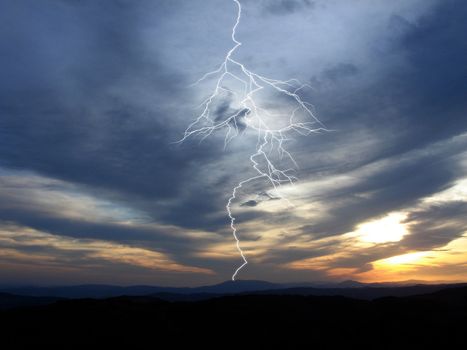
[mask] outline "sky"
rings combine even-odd
[[[218,67],[233,44],[231,34],[237,10],[232,0],[5,0],[0,5],[0,284],[58,285],[88,283],[173,285],[178,286],[210,284],[228,280],[242,261],[235,245],[225,205],[237,183],[254,174],[249,158],[258,140],[248,131],[237,136],[224,148],[225,130],[220,130],[204,140],[193,136],[181,143],[176,143],[200,112],[199,105],[213,90],[213,78],[193,86],[200,77]],[[298,165],[295,185],[282,185],[280,198],[270,197],[271,185],[260,179],[242,188],[232,204],[242,248],[249,262],[237,278],[281,282],[358,280],[365,282],[416,280],[437,281],[467,281],[467,79],[467,4],[461,0],[242,0],[243,13],[236,35],[243,45],[233,55],[251,71],[278,80],[298,79],[311,86],[299,91],[302,99],[314,105],[314,113],[329,131],[303,135],[290,132],[285,143]],[[266,93],[262,101],[270,111],[291,103]],[[227,97],[216,108],[219,114],[236,102]]]

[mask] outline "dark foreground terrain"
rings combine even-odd
[[[467,349],[467,286],[441,290],[430,294],[402,297],[388,297],[372,300],[360,300],[336,296],[252,295],[225,296],[202,301],[178,302],[165,301],[155,297],[120,297],[105,299],[90,299],[56,300],[46,305],[22,306],[0,311],[0,326],[2,349],[23,348],[33,349],[39,346],[89,349],[99,345],[103,348],[112,348],[118,345],[126,348],[173,349],[177,344],[198,345],[223,349],[230,345],[248,349],[253,345],[262,349],[271,345],[277,345],[284,349],[308,348],[313,349],[420,349],[429,348],[450,349]]]

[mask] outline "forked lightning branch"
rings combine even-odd
[[[200,106],[201,112],[197,117],[186,129],[180,143],[190,137],[198,136],[204,139],[216,132],[225,132],[224,147],[234,138],[247,132],[254,132],[256,139],[249,160],[255,175],[241,181],[234,187],[226,205],[226,210],[228,215],[233,236],[242,259],[242,264],[236,268],[232,276],[233,281],[241,269],[247,265],[248,261],[241,247],[237,231],[236,218],[232,210],[233,201],[237,198],[237,193],[242,187],[255,180],[263,179],[274,196],[287,200],[280,192],[280,187],[284,184],[293,184],[297,179],[294,175],[297,165],[292,155],[286,148],[286,141],[295,134],[306,135],[326,130],[324,126],[314,115],[311,104],[300,98],[300,91],[310,87],[296,79],[284,80],[272,79],[251,71],[233,56],[242,44],[236,35],[242,16],[242,6],[239,0],[233,0],[237,9],[237,16],[231,32],[232,46],[217,69],[207,73],[194,84],[197,85],[211,78],[215,83],[212,91]],[[264,97],[265,93],[270,98],[280,102],[283,107],[272,104]],[[219,109],[219,104],[227,102],[237,107]],[[291,164],[287,167],[280,167],[283,163]]]

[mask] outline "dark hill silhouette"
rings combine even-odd
[[[83,298],[107,298],[127,295],[136,296],[152,295],[162,297],[168,300],[197,300],[214,296],[235,294],[249,292],[255,292],[274,293],[278,290],[283,290],[282,294],[321,295],[341,295],[355,298],[372,299],[385,296],[404,296],[429,293],[454,285],[442,284],[419,284],[407,282],[389,283],[375,283],[367,284],[355,281],[345,281],[338,283],[323,282],[305,283],[292,283],[280,284],[263,281],[247,280],[239,280],[237,281],[227,281],[216,285],[196,287],[135,286],[87,285],[48,287],[20,287],[0,288],[0,292],[18,295],[40,297]],[[187,297],[187,295],[193,296],[193,298]]]
[[[322,349],[387,349],[409,348],[414,349],[441,348],[445,349],[466,348],[467,340],[465,333],[467,326],[467,287],[454,287],[423,295],[404,297],[387,297],[374,300],[360,300],[339,296],[318,296],[255,294],[224,296],[196,302],[170,302],[150,296],[122,297],[102,299],[61,300],[48,305],[0,311],[0,328],[2,332],[2,344],[6,349],[43,346],[67,348],[124,347],[131,349],[142,348],[171,348],[181,345],[223,348],[227,346],[264,348],[273,345],[287,349],[305,348]]]
[[[289,288],[277,290],[255,291],[254,294],[285,295],[321,296],[343,296],[351,298],[369,300],[391,296],[398,297],[402,297],[414,295],[432,293],[444,289],[467,286],[466,284],[457,284],[455,285],[420,285],[400,287],[363,287],[341,288],[309,288],[303,287],[293,288]]]
[[[53,297],[40,297],[20,296],[7,293],[0,293],[0,310],[13,308],[33,306],[50,304],[59,300],[61,298]]]
[[[411,297],[412,300],[422,300],[426,301],[426,300],[439,303],[448,304],[454,306],[467,306],[467,287],[463,286],[455,287],[443,289],[429,294],[417,295]]]
[[[32,296],[51,296],[67,298],[105,298],[128,295],[137,296],[149,295],[159,293],[182,294],[199,294],[203,293],[216,294],[230,294],[251,291],[271,290],[290,287],[288,284],[277,284],[265,281],[245,280],[227,281],[216,285],[196,287],[175,287],[153,286],[127,286],[129,287],[106,285],[85,285],[69,286],[47,287],[19,287],[1,288],[0,292],[3,292],[17,295]]]

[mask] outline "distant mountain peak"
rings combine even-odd
[[[358,281],[352,280],[345,280],[343,281],[338,283],[337,285],[340,287],[352,288],[359,287],[364,287],[369,285],[366,284]]]

